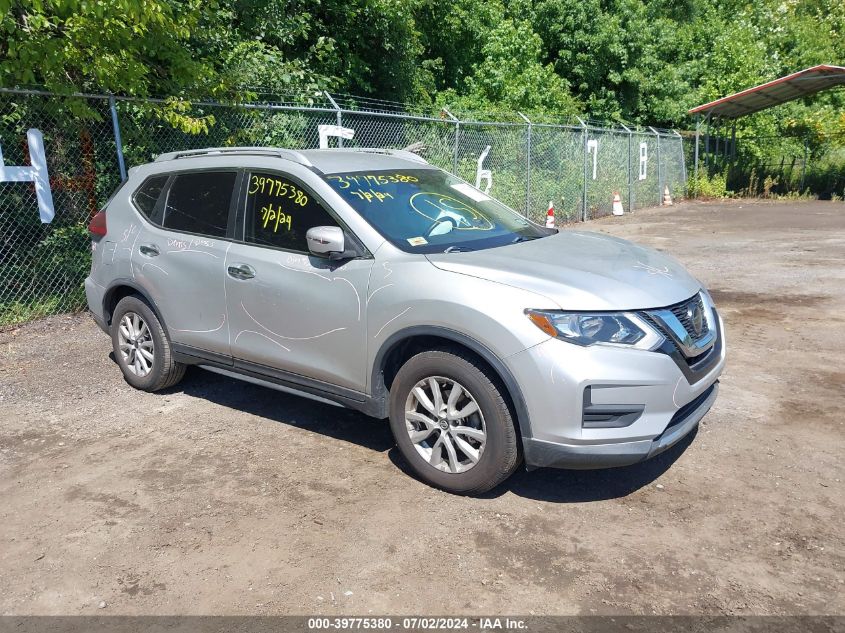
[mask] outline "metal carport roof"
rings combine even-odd
[[[833,87],[845,85],[845,67],[829,65],[817,65],[714,101],[689,110],[689,114],[705,114],[711,117],[734,119],[825,90]]]

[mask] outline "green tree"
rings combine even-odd
[[[246,81],[269,78],[289,79],[280,83],[300,90],[312,87],[322,78],[311,70],[308,62],[318,58],[327,48],[326,42],[318,39],[308,48],[308,55],[292,60],[285,58],[277,47],[258,38],[233,36],[231,26],[239,21],[238,15],[223,3],[195,0],[100,0],[93,2],[82,0],[42,0],[30,2],[0,0],[0,80],[3,86],[41,87],[63,94],[82,91],[103,92],[136,96],[202,97],[228,97],[238,92]]]
[[[554,66],[541,62],[542,42],[528,21],[516,21],[509,18],[504,20],[491,30],[481,47],[481,60],[474,64],[460,92],[447,92],[444,98],[458,103],[465,109],[489,110],[494,109],[515,110],[559,117],[575,114],[581,109],[571,94],[567,82],[554,72]]]

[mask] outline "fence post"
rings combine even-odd
[[[453,174],[458,177],[458,166],[459,148],[460,126],[460,121],[458,120],[455,127],[455,141],[453,161]]]
[[[586,222],[587,218],[588,167],[588,153],[587,149],[588,137],[588,129],[586,124],[580,117],[576,117],[581,125],[582,129],[583,170],[582,212],[582,221]]]
[[[342,113],[341,109],[335,101],[328,91],[324,91],[324,94],[336,111],[336,118],[338,127],[343,127],[342,122]],[[338,148],[343,148],[343,139],[340,135],[337,138]]]
[[[632,164],[632,160],[631,156],[632,150],[632,130],[622,123],[619,125],[626,131],[628,136],[627,161],[627,187],[628,185],[627,205],[630,213],[634,210],[633,203],[633,187]]]
[[[673,129],[672,132],[678,137],[679,141],[680,154],[681,174],[684,192],[686,192],[687,172],[685,162],[684,144],[683,146],[684,139],[677,131]]]
[[[115,140],[118,165],[121,179],[122,182],[126,180],[127,176],[123,152],[122,145],[122,141],[119,124],[118,115],[116,108],[116,102],[114,96],[110,94],[109,99],[109,106],[113,127],[113,131]]]
[[[443,107],[443,112],[445,112],[455,124],[454,150],[453,155],[453,175],[458,176],[458,152],[459,144],[460,124],[460,120],[451,113],[447,108]]]
[[[650,130],[655,133],[656,137],[657,170],[657,181],[658,185],[657,190],[658,196],[657,205],[660,206],[662,202],[661,169],[660,135],[658,131],[653,127],[649,126]]]
[[[532,137],[532,123],[524,113],[518,112],[519,116],[527,123],[526,142],[527,149],[526,152],[526,193],[525,218],[529,217],[530,203],[531,177],[531,159]]]

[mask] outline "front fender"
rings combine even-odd
[[[520,386],[503,361],[508,357],[551,338],[533,325],[525,315],[525,309],[560,309],[551,300],[538,294],[486,280],[441,270],[424,261],[407,261],[380,262],[374,266],[367,298],[367,319],[368,361],[371,371],[368,377],[368,392],[375,397],[386,396],[382,375],[385,360],[396,346],[413,336],[437,336],[464,346],[485,360],[496,371],[508,390],[517,413],[524,438],[531,436],[528,415]]]
[[[384,403],[386,416],[387,393],[383,378],[384,363],[393,350],[407,340],[421,336],[433,336],[452,341],[472,351],[488,363],[498,375],[507,390],[515,409],[522,438],[533,437],[528,409],[522,390],[513,374],[506,366],[488,347],[464,333],[438,326],[411,326],[393,333],[383,344],[376,353],[371,378],[375,399]]]

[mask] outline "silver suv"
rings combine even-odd
[[[84,287],[96,323],[112,338],[114,355],[128,383],[152,392],[176,385],[190,364],[388,419],[400,452],[423,481],[456,493],[481,493],[504,481],[523,459],[528,467],[598,468],[633,464],[661,452],[692,431],[714,402],[725,357],[722,323],[705,288],[672,258],[620,239],[581,231],[559,231],[536,225],[474,187],[408,152],[387,150],[293,150],[258,148],[222,148],[168,154],[137,168],[90,225],[93,241],[93,267]]]

